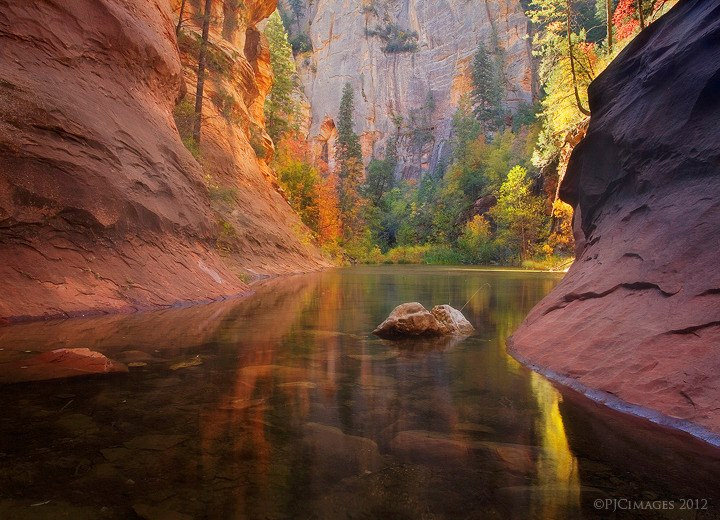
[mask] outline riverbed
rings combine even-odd
[[[0,364],[57,348],[89,348],[130,365],[127,373],[2,386],[0,426],[0,518],[317,518],[542,518],[718,518],[720,462],[716,451],[685,435],[612,411],[560,387],[524,367],[506,353],[505,341],[532,307],[559,282],[563,274],[474,268],[382,266],[339,269],[274,279],[258,284],[249,297],[212,304],[130,315],[22,324],[0,328]],[[397,344],[374,337],[370,332],[398,304],[415,300],[428,307],[446,303],[461,308],[478,332],[467,338]],[[652,509],[623,506],[648,502]],[[659,501],[672,503],[672,509],[660,508]]]

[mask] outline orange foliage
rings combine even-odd
[[[328,169],[327,164],[322,163],[319,168],[321,172],[325,172],[322,176],[322,181],[319,185],[319,195],[318,200],[319,212],[318,234],[322,244],[335,242],[339,239],[341,232],[341,223],[338,199],[337,194],[337,183],[338,181],[336,173],[328,173]]]
[[[333,243],[337,241],[341,233],[341,222],[337,190],[338,178],[334,172],[329,172],[328,164],[321,160],[313,161],[312,155],[309,144],[303,137],[296,133],[287,136],[279,143],[276,158],[276,169],[281,172],[293,165],[304,165],[315,171],[315,177],[310,176],[305,183],[295,183],[294,187],[296,191],[307,190],[309,186],[308,182],[313,181],[311,194],[300,197],[301,193],[289,193],[290,200],[295,202],[294,207],[301,216],[316,215],[316,218],[303,218],[316,234],[321,244]],[[292,186],[285,185],[286,190],[292,191]]]
[[[636,0],[620,0],[615,10],[612,21],[615,28],[618,40],[622,40],[635,33],[639,26],[639,21],[636,8]]]

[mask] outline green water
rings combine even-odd
[[[0,518],[240,518],[477,519],[540,518],[718,518],[720,464],[716,453],[691,439],[605,409],[573,394],[563,394],[544,378],[526,369],[505,353],[505,341],[531,308],[561,280],[559,274],[395,266],[354,268],[277,279],[261,284],[250,298],[202,306],[133,315],[0,327],[0,365],[58,347],[86,347],[135,365],[125,374],[3,386],[0,401]],[[429,307],[444,302],[460,308],[477,291],[463,311],[478,331],[468,339],[399,346],[373,337],[370,332],[399,302],[418,301]],[[596,509],[596,500],[625,499],[674,501],[673,510],[620,510]],[[698,498],[700,510],[681,510],[681,499]]]

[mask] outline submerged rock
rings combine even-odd
[[[382,461],[377,444],[372,440],[368,438],[346,434],[337,427],[316,423],[306,423],[303,427],[303,443],[314,456],[314,462],[317,470],[326,475],[331,474],[343,475],[354,474],[360,474],[379,470]]]
[[[375,335],[388,339],[398,339],[410,337],[460,335],[469,335],[475,330],[459,310],[455,309],[449,305],[437,305],[429,312],[421,303],[413,302],[397,306],[391,313],[388,318],[373,331]]]
[[[0,365],[0,383],[9,383],[48,380],[96,374],[105,374],[129,371],[124,364],[112,360],[100,353],[86,348],[62,348],[34,356],[30,358]]]

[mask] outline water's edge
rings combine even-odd
[[[714,432],[693,422],[672,417],[655,410],[628,402],[612,394],[586,386],[574,378],[556,372],[546,367],[537,364],[516,352],[512,346],[512,340],[510,337],[507,341],[507,351],[509,355],[528,368],[542,375],[548,379],[562,386],[570,389],[591,400],[618,412],[644,419],[662,427],[683,432],[715,448],[720,448],[720,434]]]

